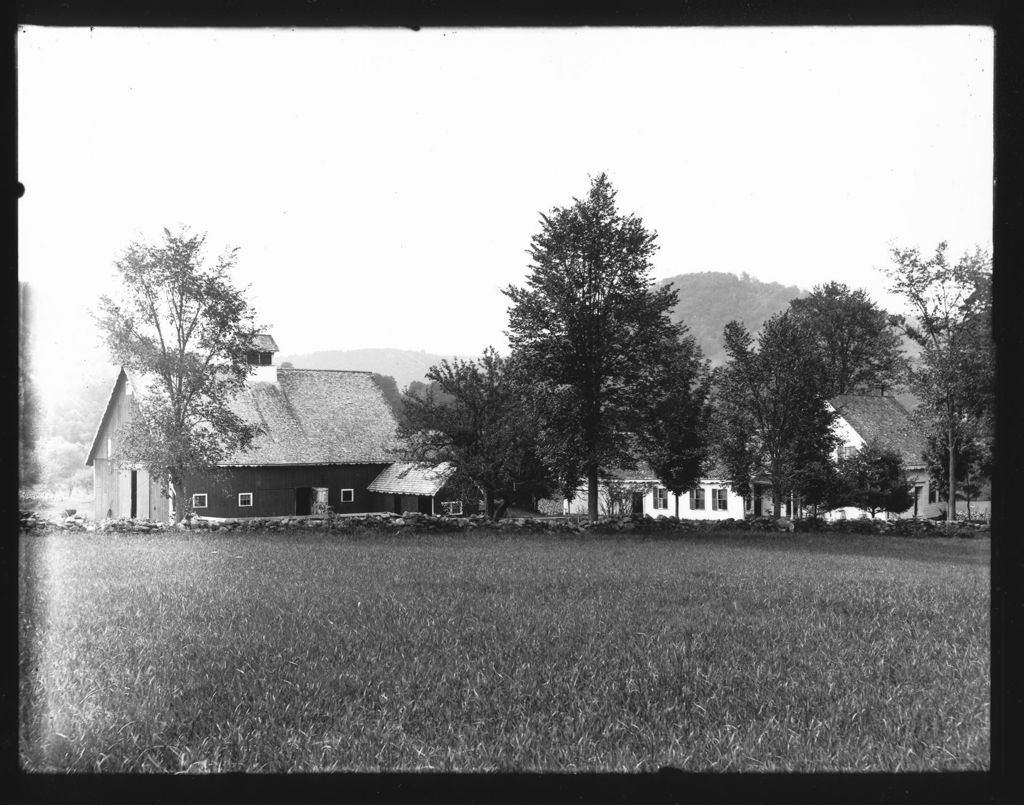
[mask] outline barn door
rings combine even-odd
[[[312,513],[320,515],[326,514],[328,509],[328,488],[312,488],[313,496]]]

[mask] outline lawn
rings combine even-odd
[[[495,535],[351,536],[300,534],[58,535],[22,537],[20,556],[20,755],[26,770],[166,771],[479,770],[639,771],[668,766],[689,770],[858,770],[987,769],[989,764],[989,540],[917,540],[860,536],[690,534],[681,539],[506,537]]]

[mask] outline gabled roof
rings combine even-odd
[[[832,398],[829,402],[837,412],[865,442],[878,441],[882,446],[897,451],[906,466],[916,467],[923,466],[922,454],[927,446],[920,429],[908,411],[893,397],[862,394],[846,394]]]
[[[127,373],[121,367],[115,380],[109,397],[103,413],[97,427],[85,464],[88,466],[92,466],[100,444],[100,436],[107,422],[115,407],[115,402],[121,385],[127,381]]]
[[[268,334],[258,334],[255,338],[252,345],[252,350],[263,352],[275,352],[280,351],[272,336]]]
[[[648,462],[640,461],[635,469],[611,468],[606,473],[612,478],[623,481],[630,482],[661,483]],[[713,480],[721,480],[729,478],[723,466],[716,464],[710,464],[698,480],[702,483]]]
[[[434,466],[409,462],[398,462],[383,470],[368,487],[368,491],[395,494],[420,495],[436,495],[455,471],[455,466],[447,462]]]
[[[386,464],[392,461],[391,449],[395,446],[397,424],[391,408],[369,372],[277,368],[277,383],[251,382],[232,402],[231,409],[243,419],[260,425],[266,432],[256,437],[250,450],[232,455],[223,465],[245,466],[309,464]],[[142,379],[121,369],[98,427],[87,461],[91,466],[99,446],[101,434],[113,410],[122,385],[128,383],[136,395],[145,391]]]
[[[260,425],[266,432],[255,439],[249,451],[232,456],[224,465],[323,464],[357,464],[390,463],[393,457],[390,452],[395,446],[397,425],[392,409],[369,372],[277,368],[277,383],[252,382],[232,401],[232,410],[243,419]]]

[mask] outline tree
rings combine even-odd
[[[812,508],[812,517],[817,518],[819,510],[828,510],[843,505],[842,496],[843,486],[836,464],[828,457],[818,456],[810,458],[797,466],[793,479],[793,483],[802,504]]]
[[[958,495],[962,495],[966,501],[968,519],[971,515],[971,501],[981,494],[983,480],[991,475],[993,456],[990,434],[962,428],[958,431],[954,446],[956,454],[953,464],[956,472],[955,489]],[[924,458],[928,468],[930,480],[940,499],[949,500],[949,466],[948,445],[942,435],[933,433],[927,436]]]
[[[827,398],[846,393],[858,388],[897,386],[905,380],[907,364],[903,356],[897,318],[878,308],[863,289],[851,290],[843,283],[831,282],[815,287],[810,295],[790,301],[790,311],[794,318],[806,328],[813,345],[813,356],[821,365],[822,394]]]
[[[456,467],[455,484],[468,482],[483,492],[488,516],[500,517],[507,505],[517,498],[547,493],[543,469],[537,460],[532,436],[533,431],[521,400],[515,372],[509,361],[488,347],[479,359],[470,361],[461,359],[445,360],[430,369],[426,377],[433,382],[420,393],[408,389],[403,396],[404,418],[398,429],[405,444],[405,458],[433,463],[452,462]]]
[[[873,440],[851,456],[840,460],[839,471],[843,484],[844,503],[868,511],[873,519],[879,511],[898,513],[906,510],[913,505],[913,497],[901,457],[897,452],[888,449]]]
[[[242,291],[233,286],[229,275],[237,260],[237,249],[229,249],[210,266],[204,258],[205,235],[195,235],[185,227],[174,233],[165,229],[160,243],[132,242],[114,265],[123,285],[119,297],[102,296],[96,318],[114,361],[145,379],[145,392],[135,398],[133,415],[116,436],[120,463],[145,469],[162,484],[165,493],[173,499],[176,520],[180,522],[189,504],[186,485],[190,473],[209,471],[235,453],[247,449],[260,428],[244,421],[229,407],[234,396],[243,389],[251,369],[247,356],[260,329],[255,322],[255,314]]]
[[[586,478],[590,520],[598,517],[598,483],[603,467],[632,465],[638,460],[638,437],[649,424],[650,405],[644,395],[658,369],[652,359],[667,341],[683,336],[682,328],[670,322],[669,313],[677,298],[673,289],[654,289],[650,275],[656,235],[648,231],[638,217],[619,214],[615,202],[616,194],[605,173],[593,178],[587,196],[541,216],[541,231],[530,241],[531,271],[523,288],[510,286],[503,291],[511,301],[508,336],[513,352],[530,371],[536,395],[543,456],[567,497]]]
[[[82,481],[82,470],[92,473],[85,468],[85,460],[88,450],[82,445],[73,443],[59,437],[51,437],[44,440],[39,447],[39,453],[42,460],[42,481],[50,491],[67,491],[67,496],[71,496],[75,485]]]
[[[923,348],[918,363],[910,373],[910,388],[921,400],[920,410],[929,423],[933,434],[944,440],[948,468],[945,477],[956,479],[957,444],[971,431],[990,430],[994,417],[994,346],[991,334],[991,256],[980,248],[951,265],[946,255],[948,245],[942,241],[930,259],[923,260],[917,248],[892,250],[893,267],[887,271],[892,290],[905,298],[916,321],[905,320],[905,333]],[[955,521],[956,497],[950,494],[946,521]]]
[[[753,338],[742,324],[732,321],[724,329],[724,345],[730,361],[718,373],[715,385],[715,414],[718,449],[737,492],[744,495],[751,494],[754,477],[765,474],[772,484],[774,517],[780,517],[782,500],[791,493],[797,493],[804,476],[800,471],[812,461],[826,462],[836,442],[832,428],[836,415],[826,406],[816,362],[804,359],[812,347],[812,335],[787,311],[769,319],[762,328],[755,350]]]
[[[711,377],[710,369],[694,339],[688,336],[681,339],[669,338],[657,354],[662,370],[656,377],[659,388],[651,389],[647,396],[650,403],[649,425],[642,433],[642,453],[661,482],[675,496],[675,516],[679,517],[679,497],[702,476],[709,454],[708,425],[710,418],[709,398]]]

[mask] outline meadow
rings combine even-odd
[[[453,770],[458,771],[651,771],[666,766],[691,771],[845,771],[980,770],[989,768],[989,541],[841,535],[689,534],[684,538],[514,537],[481,533],[425,536],[335,535],[307,531],[283,534],[54,534],[22,537],[20,545],[20,760],[28,771],[164,772]]]

